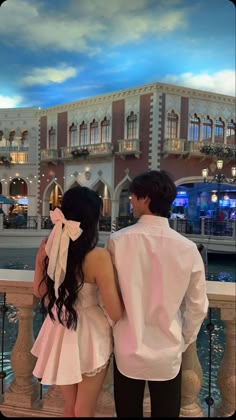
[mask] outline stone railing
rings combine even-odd
[[[133,155],[138,158],[139,158],[141,152],[140,151],[140,139],[119,139],[121,140],[117,140],[118,144],[118,152],[114,152],[121,157],[127,155]]]
[[[62,160],[68,159],[72,160],[76,157],[80,157],[85,158],[89,156],[89,158],[103,157],[108,156],[112,156],[113,146],[111,142],[102,142],[104,143],[87,144],[79,146],[63,147],[60,150],[60,155]],[[73,152],[75,152],[78,151],[78,154],[75,154],[75,156],[73,156]],[[84,155],[83,151],[87,152]],[[79,153],[80,150],[81,153]]]
[[[14,374],[12,382],[5,386],[5,391],[0,402],[0,411],[7,417],[17,417],[21,416],[30,417],[60,417],[63,413],[63,401],[59,386],[50,386],[40,400],[40,386],[38,380],[31,374],[36,360],[30,353],[34,340],[33,327],[34,308],[39,300],[33,296],[33,271],[17,270],[6,270],[0,269],[0,292],[6,293],[7,304],[12,304],[17,308],[18,326],[18,335],[11,356],[11,363]],[[221,402],[216,408],[215,414],[220,417],[231,416],[235,410],[235,384],[236,380],[235,361],[236,332],[235,327],[235,283],[207,282],[207,290],[211,308],[219,308],[220,316],[225,325],[225,350],[223,360],[218,372],[218,384],[221,396]],[[198,396],[202,386],[203,372],[197,356],[196,343],[192,343],[183,355],[183,364],[181,417],[203,417],[204,414],[198,400]],[[112,366],[110,366],[98,403],[96,416],[107,417],[115,416],[114,402],[112,392]],[[144,415],[150,415],[149,395],[146,389],[144,408]]]
[[[42,149],[41,152],[41,161],[56,160],[58,159],[59,155],[59,153],[57,149]]]
[[[173,154],[184,154],[185,152],[185,141],[184,139],[176,138],[167,138],[164,140],[163,147],[163,151],[164,155]]]

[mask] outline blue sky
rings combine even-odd
[[[33,106],[43,108],[111,92],[154,82],[168,83],[235,96],[235,5],[229,0],[6,0],[0,8],[0,46],[1,56],[0,79],[0,108],[8,108]]]

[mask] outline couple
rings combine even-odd
[[[42,305],[47,307],[48,313],[31,352],[38,358],[33,373],[45,385],[60,385],[65,400],[64,415],[68,417],[94,417],[97,400],[102,387],[113,351],[114,393],[117,417],[143,417],[143,403],[145,383],[149,386],[152,417],[179,417],[181,393],[181,367],[182,353],[196,338],[208,308],[203,261],[195,244],[169,227],[168,218],[171,206],[176,194],[176,187],[170,175],[164,171],[153,170],[141,174],[133,179],[130,188],[134,217],[140,218],[136,224],[111,234],[105,249],[96,247],[98,236],[98,224],[102,203],[97,193],[85,187],[75,187],[64,193],[61,210],[56,209],[50,214],[54,227],[47,240],[42,242],[36,258],[34,289],[35,295],[41,298]]]

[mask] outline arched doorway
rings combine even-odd
[[[43,202],[43,215],[45,216],[49,216],[49,211],[61,206],[61,201],[63,192],[61,187],[59,184],[54,181],[52,181],[45,192]]]
[[[124,184],[120,193],[119,206],[119,217],[130,217],[132,214],[132,208],[131,206],[129,189],[130,183],[127,179]]]
[[[108,187],[105,183],[100,180],[93,186],[93,190],[96,191],[102,200],[103,202],[102,216],[105,217],[110,217],[111,215],[111,201],[110,192]]]
[[[52,210],[56,208],[61,206],[62,193],[62,189],[60,187],[57,183],[53,183],[51,186],[50,190],[51,190],[49,198],[49,209]]]
[[[111,229],[111,198],[109,189],[108,185],[101,180],[100,180],[92,187],[94,191],[96,191],[102,200],[103,204],[102,212],[100,217],[99,224],[99,230],[102,231],[110,231]]]
[[[9,190],[9,194],[12,199],[15,200],[16,204],[10,207],[10,213],[15,214],[19,214],[19,213],[23,214],[27,217],[28,207],[28,188],[27,184],[22,178],[18,177],[17,178],[13,178],[10,184]]]

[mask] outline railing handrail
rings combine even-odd
[[[27,288],[28,293],[33,293],[33,288],[34,270],[24,270],[4,269],[0,269],[0,292],[9,292],[13,290],[13,287],[15,292],[19,291],[22,287],[25,291]],[[230,304],[235,301],[236,291],[235,282],[230,282],[210,281],[206,280],[207,292],[208,298],[210,302],[222,301],[223,304],[228,303]]]

